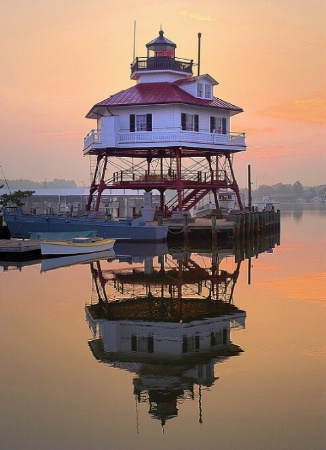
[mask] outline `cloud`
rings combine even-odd
[[[84,130],[79,129],[81,130],[70,130],[42,132],[30,134],[26,136],[28,137],[37,138],[72,138],[81,137]]]
[[[276,105],[259,112],[261,114],[284,119],[317,123],[322,124],[326,124],[326,98],[322,94],[318,93],[313,96],[309,97],[291,99],[286,103],[280,105]]]
[[[320,39],[315,38],[317,39],[310,39],[303,42],[303,45],[307,47],[314,47],[319,48],[319,47],[323,49],[325,44],[324,39],[320,38]]]
[[[208,22],[211,21],[215,21],[215,19],[213,17],[204,15],[198,12],[192,12],[188,10],[182,10],[179,14],[188,18],[193,19],[199,21],[204,21]]]
[[[315,346],[315,348],[305,348],[300,351],[300,353],[306,356],[316,358],[326,358],[326,346],[324,346],[320,345],[319,347]]]
[[[291,150],[288,146],[284,146],[278,145],[280,146],[249,146],[248,149],[250,151],[250,155],[255,157],[258,158],[269,159],[269,160],[277,158],[285,157],[293,155],[293,150]]]
[[[300,274],[300,276],[285,277],[276,281],[264,283],[264,286],[279,292],[288,299],[309,301],[309,302],[321,304],[322,306],[326,307],[326,297],[325,272],[321,271],[319,272],[304,274]]]
[[[246,127],[246,134],[251,136],[264,134],[267,133],[271,133],[275,131],[276,129],[273,127],[262,127],[258,128],[252,127]]]

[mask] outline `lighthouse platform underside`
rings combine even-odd
[[[135,146],[129,149],[107,148],[95,151],[94,149],[89,153],[93,162],[93,177],[87,209],[99,209],[102,193],[107,189],[125,189],[142,190],[149,192],[155,190],[159,192],[161,197],[160,204],[160,209],[164,216],[168,217],[175,211],[189,211],[208,195],[213,194],[217,209],[219,207],[218,198],[219,191],[229,189],[235,193],[239,209],[243,209],[238,186],[233,171],[233,154],[237,152],[233,150],[211,149],[200,147],[195,148],[183,145],[179,146],[147,148]],[[167,200],[164,195],[167,190],[175,191],[175,195]]]

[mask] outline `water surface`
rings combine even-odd
[[[258,245],[240,249],[222,248],[213,255],[206,251],[188,253],[181,249],[159,249],[160,256],[146,255],[146,249],[133,250],[134,256],[42,271],[41,261],[33,261],[18,268],[4,263],[0,273],[1,340],[1,449],[10,450],[188,449],[259,450],[321,450],[326,448],[326,402],[325,379],[326,373],[325,290],[326,211],[319,208],[283,210],[281,214],[281,238],[260,249]]]

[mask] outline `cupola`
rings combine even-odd
[[[163,30],[160,30],[158,37],[146,44],[147,52],[147,57],[137,57],[131,65],[131,79],[135,80],[139,83],[144,82],[174,81],[180,79],[191,76],[193,75],[192,68],[193,64],[193,60],[188,60],[176,58],[175,54],[176,44],[165,37]]]

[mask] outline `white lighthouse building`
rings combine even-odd
[[[236,195],[239,207],[243,208],[232,164],[233,154],[246,150],[245,137],[244,133],[231,131],[231,116],[243,112],[241,108],[215,96],[213,91],[219,83],[209,74],[193,74],[194,61],[176,58],[176,44],[166,38],[162,29],[158,37],[147,44],[147,56],[137,57],[131,65],[131,78],[136,84],[132,87],[112,95],[94,105],[85,117],[94,120],[95,126],[84,139],[83,155],[90,155],[96,159],[87,209],[90,209],[95,193],[97,210],[104,189],[142,189],[149,193],[154,189],[160,192],[160,208],[166,218],[174,211],[188,211],[208,194],[212,193],[217,209],[219,205],[219,190],[232,190]],[[164,193],[170,189],[174,194],[166,204]]]

